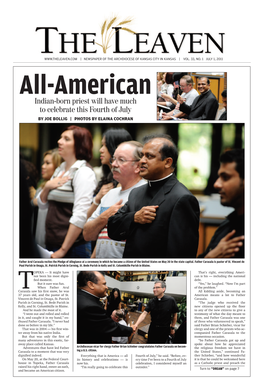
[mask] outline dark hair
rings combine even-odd
[[[84,287],[87,285],[88,281],[90,281],[95,284],[99,283],[98,282],[98,278],[95,273],[94,271],[80,271],[77,277],[78,286],[79,288]],[[104,272],[100,272],[104,277]]]
[[[29,187],[33,186],[35,189],[37,186],[37,185],[39,178],[39,174],[37,169],[33,163],[29,161],[22,159],[21,160],[24,165],[27,175],[26,179]]]
[[[198,80],[202,80],[200,79],[205,78],[207,80],[207,84],[210,85],[210,81],[208,77],[206,76],[200,76],[199,75]]]
[[[236,164],[236,171],[238,172],[241,179],[244,179],[244,149],[232,149],[234,150],[229,150],[223,153],[220,157],[220,162],[223,163],[228,163],[235,162]]]
[[[104,133],[102,137],[104,137],[106,146],[111,156],[113,156],[114,153],[118,145],[123,142],[132,140],[130,133],[126,130],[122,128],[122,129],[111,128]]]
[[[185,72],[174,72],[172,76],[173,81],[176,82],[174,81],[179,81],[180,79],[186,75],[188,74]]]
[[[85,160],[88,162],[92,159],[93,155],[92,148],[93,150],[93,143],[92,136],[89,130],[85,128],[72,125],[72,126],[67,127],[66,130],[72,130],[73,132],[74,141],[75,155],[77,160]]]
[[[132,140],[130,133],[126,130],[122,128],[121,129],[113,128],[109,128],[104,134],[103,132],[102,138],[105,138],[105,143],[109,153],[112,157],[118,145],[123,142]],[[115,188],[117,184],[117,181],[113,179],[113,175],[111,170],[108,165],[104,164],[103,163],[102,168],[103,176],[102,176],[94,193],[94,195],[96,195],[104,184],[113,183]]]
[[[164,140],[162,147],[159,151],[161,155],[161,159],[163,160],[168,157],[171,157],[173,161],[171,167],[175,168],[177,163],[178,157],[178,151],[176,146],[174,142],[171,137],[167,134],[150,134],[152,135],[145,136],[143,139],[143,143],[145,144],[149,142],[154,139],[158,138],[166,140],[165,142]],[[166,141],[169,141],[170,142],[166,142]]]
[[[158,283],[160,283],[162,288],[165,288],[166,290],[166,283],[164,281],[158,280],[154,282],[154,285]]]
[[[117,302],[118,305],[121,301],[121,297],[120,290],[118,288],[114,288],[111,292],[109,298],[109,303],[112,303],[113,301]],[[114,296],[114,292],[116,291],[118,292],[118,296],[116,299]]]
[[[221,93],[221,95],[223,98],[227,98],[227,90],[226,89],[222,91],[224,92]]]
[[[125,312],[124,314],[123,310],[119,309],[120,310],[116,310],[116,317],[120,320],[124,319],[125,317]]]
[[[173,84],[174,80],[173,79],[173,72],[167,72],[165,78],[166,85],[167,84]]]

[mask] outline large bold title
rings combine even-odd
[[[121,40],[122,27],[111,27],[115,31],[114,38],[114,49],[113,53],[118,54],[125,54],[129,53],[142,54],[148,53],[152,54],[163,53],[169,53],[171,49],[179,53],[182,48],[189,53],[211,53],[212,47],[223,53],[224,45],[223,38],[225,33],[218,33],[219,36],[215,39],[210,33],[182,33],[176,37],[174,33],[161,34],[161,32],[149,43],[149,33],[134,33],[135,39],[134,47],[130,48],[126,47],[127,43],[125,39]],[[70,38],[66,37],[66,33],[59,32],[57,27],[37,27],[35,30],[43,32],[44,42],[44,50],[40,53],[53,53],[55,48],[59,45],[60,53],[79,53],[88,54],[97,53],[95,47],[96,43],[95,41],[96,33],[71,33]]]
[[[46,94],[48,89],[51,89],[53,94],[86,94],[88,93],[93,95],[109,93],[112,94],[124,94],[126,93],[131,95],[144,94],[150,94],[150,79],[147,78],[138,80],[134,78],[126,79],[122,78],[115,80],[115,76],[112,72],[109,78],[99,80],[94,78],[87,80],[83,78],[77,78],[65,80],[64,75],[59,75],[55,82],[47,82],[46,74],[36,74],[32,77],[24,75],[20,91],[20,94],[28,93],[29,94]]]

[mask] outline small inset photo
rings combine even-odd
[[[109,271],[105,272],[97,271],[78,271],[77,276],[77,344],[186,344],[186,287],[187,271]]]
[[[193,120],[227,120],[227,72],[222,73],[172,72],[157,72],[157,120],[175,120],[180,121]]]

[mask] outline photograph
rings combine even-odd
[[[77,344],[186,344],[187,312],[186,289],[187,271],[145,271],[77,271]]]

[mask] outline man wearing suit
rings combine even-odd
[[[82,271],[78,274],[77,281],[78,279],[77,302],[77,344],[112,344],[112,336],[129,336],[133,333],[133,328],[121,325],[115,322],[109,317],[107,315],[103,307],[98,300],[107,296],[107,290],[108,288],[103,273],[94,271]]]
[[[180,111],[181,111],[188,115],[188,120],[214,120],[218,109],[218,102],[216,98],[213,94],[210,89],[210,82],[209,78],[205,77],[200,77],[198,80],[197,88],[200,93],[200,95],[196,97],[191,106],[186,105],[180,95],[177,96],[177,100],[180,104]]]
[[[142,157],[140,161],[140,174],[144,179],[148,180],[148,184],[132,190],[126,204],[113,216],[108,219],[108,232],[110,237],[115,240],[127,240],[123,257],[128,258],[195,258],[197,250],[199,236],[198,232],[200,211],[197,199],[189,192],[185,186],[178,181],[173,173],[177,162],[178,152],[171,138],[167,134],[147,136],[142,151]]]

